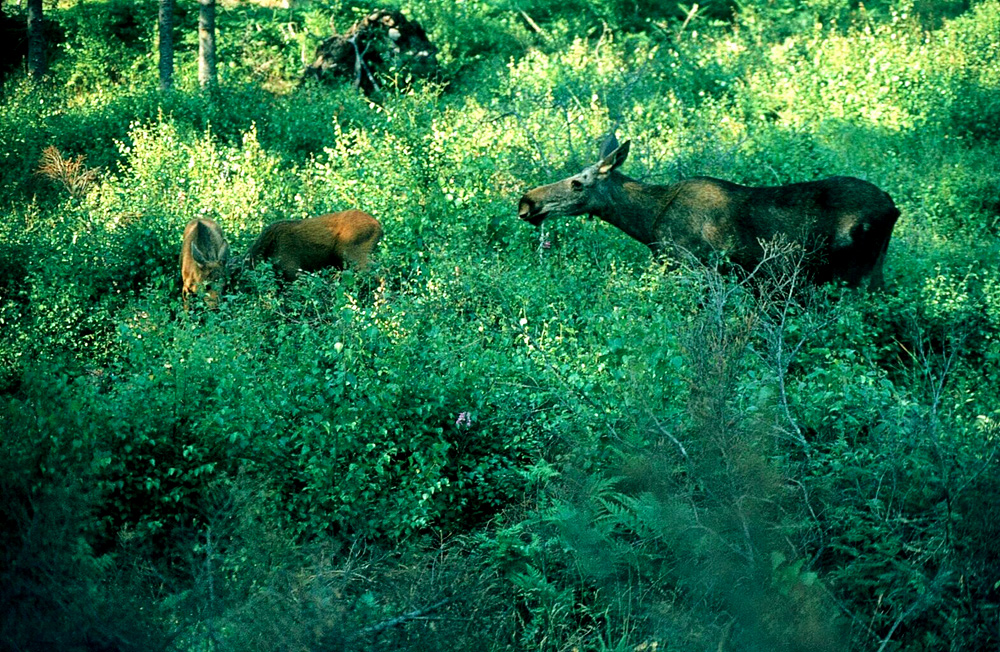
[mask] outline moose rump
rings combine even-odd
[[[711,250],[723,250],[729,253],[731,260],[746,270],[752,270],[765,256],[763,244],[780,238],[799,245],[806,251],[805,268],[815,283],[842,281],[855,288],[867,279],[873,288],[883,284],[883,265],[892,232],[899,213],[889,195],[867,181],[847,176],[836,176],[815,181],[768,187],[750,187],[707,177],[697,177],[675,183],[677,193],[667,211],[673,215],[683,215],[682,226],[670,235],[674,243],[702,257]]]
[[[801,246],[808,255],[805,265],[815,283],[841,280],[854,287],[867,280],[872,288],[882,285],[882,269],[893,227],[900,214],[889,195],[865,180],[843,176],[773,187],[750,187],[708,177],[694,177],[667,185],[646,184],[630,178],[616,170],[628,157],[630,141],[619,146],[613,135],[603,144],[600,161],[561,181],[529,190],[519,201],[519,217],[538,226],[546,217],[590,214],[610,223],[649,247],[656,256],[673,248],[687,251],[704,260],[712,251],[724,251],[740,266],[750,271],[764,259],[763,243],[781,238]]]
[[[248,261],[253,265],[265,260],[272,260],[286,280],[294,280],[301,271],[315,271],[329,266],[342,271],[348,264],[360,270],[367,267],[370,255],[383,236],[382,226],[372,215],[359,210],[351,210],[299,220],[286,220],[273,223],[266,227],[251,248]]]
[[[226,268],[229,254],[229,247],[218,224],[209,218],[192,219],[185,227],[180,256],[180,265],[182,281],[182,295],[185,307],[188,307],[189,295],[204,291],[207,306],[215,308],[218,301],[218,293],[224,289]]]

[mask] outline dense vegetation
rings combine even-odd
[[[977,650],[996,645],[1000,615],[1000,70],[1000,2],[719,1],[692,6],[637,0],[399,2],[439,48],[440,75],[432,80],[387,79],[370,98],[345,83],[299,83],[303,62],[330,29],[344,30],[373,6],[354,2],[222,3],[217,14],[219,88],[202,94],[195,73],[197,3],[177,2],[175,89],[158,91],[154,0],[69,0],[46,6],[50,74],[34,82],[19,63],[5,67],[0,118],[0,541],[0,648],[15,650],[277,650],[379,649],[516,650]],[[870,180],[891,194],[902,213],[890,246],[884,294],[801,285],[794,252],[776,250],[774,263],[753,278],[680,258],[658,264],[641,245],[597,220],[558,220],[538,231],[515,218],[519,194],[595,161],[599,141],[613,124],[634,143],[625,173],[663,183],[699,173],[762,186],[846,174]],[[181,310],[177,260],[184,223],[200,215],[219,221],[238,256],[268,222],[350,208],[374,213],[387,233],[368,272],[318,273],[281,287],[267,269],[245,270],[217,310]],[[7,2],[3,27],[16,33],[25,9]]]

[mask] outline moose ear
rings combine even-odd
[[[608,135],[601,144],[599,154],[600,158],[603,159],[613,152],[619,147],[619,143],[613,130]]]
[[[629,140],[604,157],[598,164],[598,174],[602,175],[606,175],[621,165],[626,159],[628,155],[631,141]]]
[[[200,250],[195,242],[191,242],[191,253],[192,257],[196,263],[200,266],[204,266],[207,262],[203,254]]]

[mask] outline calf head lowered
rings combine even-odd
[[[182,293],[185,307],[189,307],[189,295],[204,292],[206,304],[213,308],[217,306],[219,293],[224,289],[226,278],[226,270],[229,253],[229,247],[218,224],[210,219],[203,218],[191,220],[187,225],[184,232],[180,260],[182,283]]]

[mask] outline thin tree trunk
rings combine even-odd
[[[43,29],[43,0],[28,0],[27,5],[28,19],[27,23],[28,39],[28,71],[32,77],[39,79],[46,73],[45,40]]]
[[[159,7],[158,30],[159,75],[160,89],[164,91],[172,88],[173,62],[173,17],[176,0],[160,0]]]
[[[199,0],[200,9],[199,14],[199,82],[202,88],[207,89],[214,88],[217,82],[215,38],[215,0]]]

